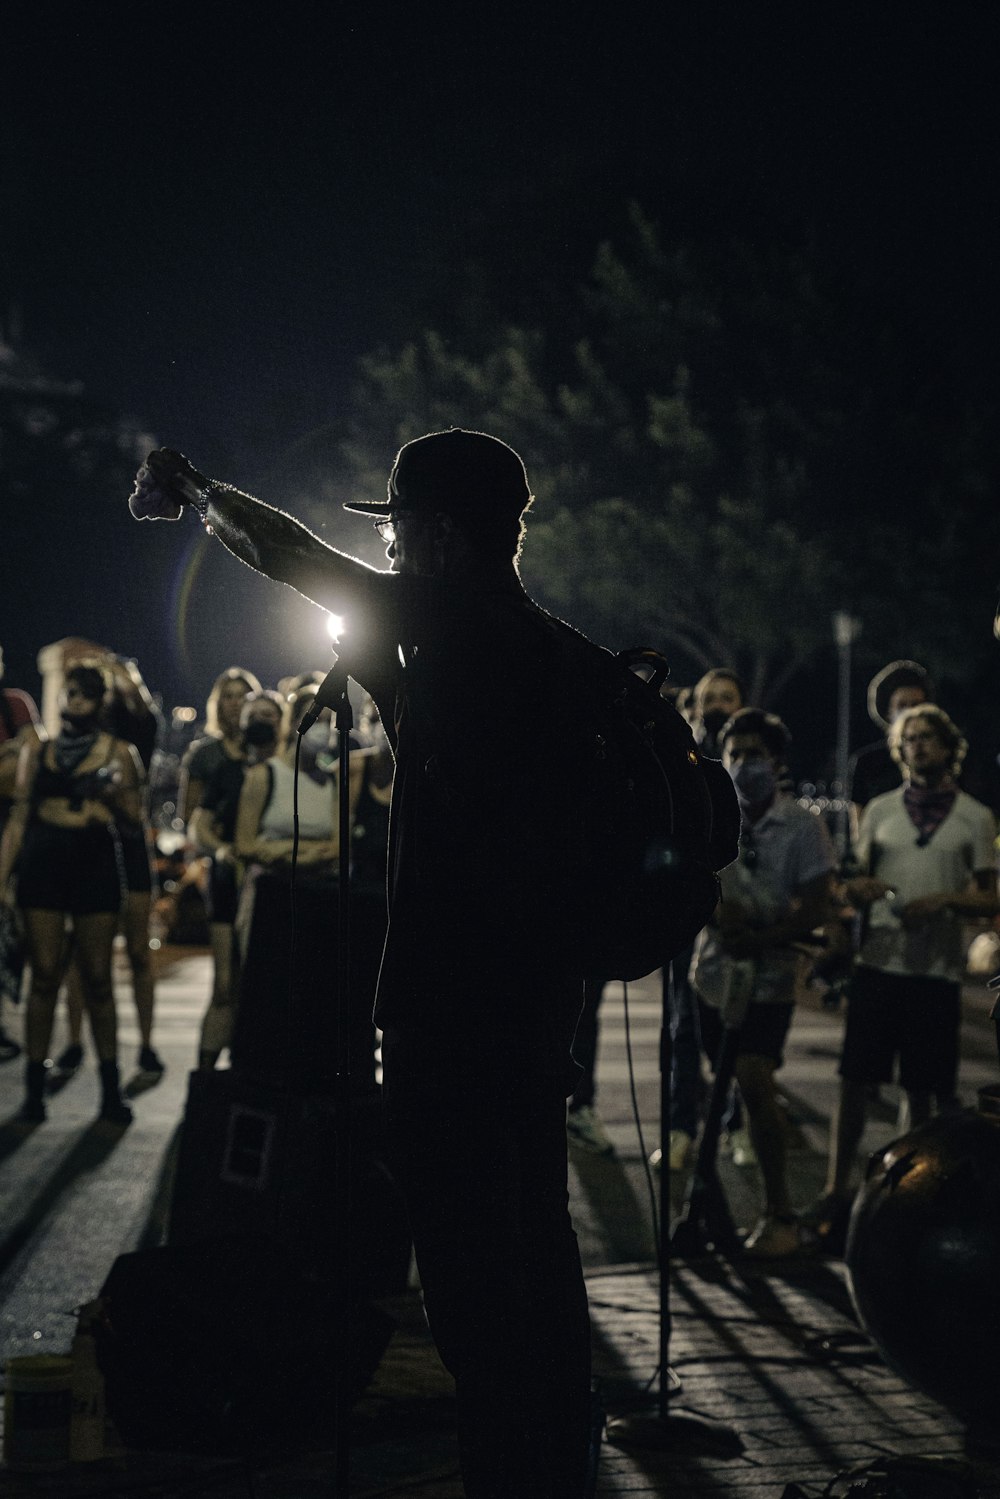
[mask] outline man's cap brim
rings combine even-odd
[[[345,502],[342,507],[345,511],[365,515],[387,517],[391,512],[393,507],[387,502],[359,502],[349,503]]]

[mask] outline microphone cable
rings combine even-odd
[[[646,1145],[637,1092],[632,1041],[628,982],[622,980],[626,1053],[631,1106],[640,1150],[650,1207],[650,1213],[657,1264],[661,1259],[661,1222],[656,1187],[653,1177]]]
[[[297,959],[297,919],[296,890],[300,836],[299,811],[299,788],[301,736],[296,733],[293,773],[292,803],[293,807],[293,825],[289,899],[289,914],[290,922],[288,1000],[291,1016],[295,1017],[295,979]]]

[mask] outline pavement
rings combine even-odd
[[[838,1475],[876,1463],[912,1465],[896,1495],[935,1499],[946,1478],[968,1480],[970,1494],[1000,1499],[1000,1465],[966,1450],[966,1433],[957,1419],[888,1369],[853,1317],[846,1271],[839,1261],[804,1254],[765,1265],[706,1251],[673,1263],[664,1300],[656,1267],[654,1212],[660,1182],[645,1170],[646,1155],[659,1144],[660,977],[656,975],[628,987],[609,985],[602,1008],[597,1103],[616,1152],[601,1157],[570,1149],[571,1202],[590,1292],[599,1396],[611,1420],[599,1456],[596,1495],[818,1497],[829,1491]],[[0,1066],[0,1347],[4,1357],[69,1351],[76,1308],[96,1295],[118,1255],[164,1242],[177,1140],[199,1019],[209,990],[209,961],[203,950],[163,947],[158,953],[156,1044],[168,1067],[162,1082],[134,1097],[135,1120],[127,1130],[94,1123],[98,1097],[96,1069],[91,1061],[51,1100],[47,1123],[30,1128],[15,1123],[22,1079],[20,1062]],[[359,1499],[387,1496],[459,1497],[451,1383],[428,1338],[412,1269],[408,1286],[383,1302],[396,1327],[372,1382],[351,1413],[349,1493]],[[211,1496],[215,1499],[310,1499],[335,1493],[329,1453],[273,1452],[242,1462],[173,1452],[119,1450],[103,1460],[41,1475],[0,1471],[0,1491],[11,1499],[27,1496]],[[823,1178],[842,1018],[814,997],[797,1009],[780,1079],[788,1104],[789,1169],[794,1201],[802,1208],[818,1195]],[[961,1093],[970,1104],[978,1087],[996,1080],[997,1061],[985,987],[970,985],[965,992]],[[750,1227],[762,1202],[758,1173],[721,1158],[720,1175],[736,1223]],[[127,1082],[139,1043],[121,954],[115,958],[123,1074]],[[895,1090],[886,1088],[863,1141],[870,1152],[895,1137]],[[673,1175],[669,1185],[671,1218],[679,1212],[685,1179]],[[671,1376],[663,1393],[658,1368],[664,1328]],[[20,1017],[7,1010],[7,1028],[19,1036]]]

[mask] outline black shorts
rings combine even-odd
[[[894,1062],[899,1058],[899,1082],[905,1091],[953,1094],[957,1082],[961,999],[960,984],[943,979],[892,974],[860,965],[853,975],[848,993],[848,1007],[840,1073],[846,1081],[868,1084],[893,1082]]]
[[[794,1003],[758,1003],[749,1004],[741,1030],[737,1054],[761,1056],[773,1061],[778,1068],[783,1064],[783,1046],[789,1030],[794,1009]],[[700,997],[698,1002],[702,1044],[705,1054],[713,1068],[720,1052],[724,1028],[720,1011],[708,1005]]]
[[[54,910],[76,915],[119,912],[123,894],[115,845],[110,829],[101,825],[78,829],[61,827],[35,820],[27,828],[17,868],[18,903],[22,909]]]

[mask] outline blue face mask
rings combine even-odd
[[[777,777],[775,769],[771,761],[764,759],[751,759],[740,763],[730,768],[730,774],[741,803],[751,806],[760,806],[770,801],[777,788]]]

